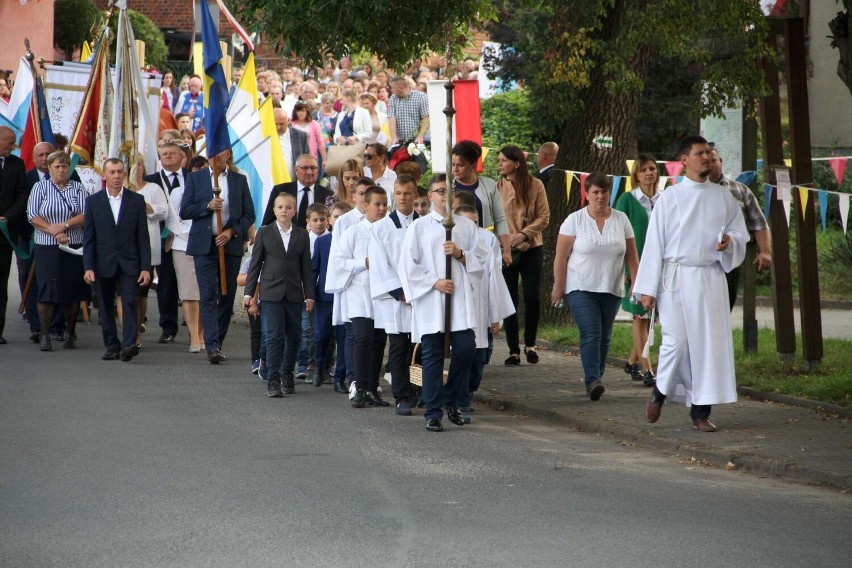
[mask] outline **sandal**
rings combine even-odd
[[[536,347],[535,346],[531,347],[525,347],[524,352],[528,363],[533,364],[537,364],[539,361],[539,357],[536,351]]]
[[[505,360],[504,365],[507,366],[518,366],[521,364],[521,360],[518,354],[510,354],[510,356]]]

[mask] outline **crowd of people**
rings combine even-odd
[[[77,347],[76,323],[81,302],[97,305],[106,349],[102,359],[129,361],[139,354],[147,324],[147,293],[155,282],[160,332],[158,343],[174,343],[184,322],[189,353],[204,353],[212,365],[228,360],[223,350],[239,285],[246,288],[240,304],[249,312],[252,371],[265,381],[267,395],[275,399],[294,392],[298,381],[331,386],[356,408],[390,406],[381,393],[379,377],[389,375],[395,413],[407,417],[420,405],[429,431],[441,431],[443,414],[456,425],[470,424],[471,398],[491,357],[494,333],[504,329],[509,353],[504,365],[538,364],[537,341],[545,251],[542,235],[552,217],[545,190],[559,150],[554,142],[543,143],[536,154],[537,175],[532,175],[523,149],[507,145],[498,151],[498,180],[477,173],[482,147],[466,139],[452,146],[449,176],[437,175],[424,184],[419,163],[404,159],[391,167],[389,148],[411,141],[422,143],[428,131],[428,104],[409,77],[395,77],[363,67],[354,72],[344,59],[339,69],[325,68],[316,80],[299,81],[297,69],[258,73],[258,92],[273,99],[276,127],[292,181],[274,187],[263,212],[255,211],[248,182],[227,150],[209,159],[196,155],[196,137],[203,124],[202,82],[195,75],[177,82],[169,70],[164,74],[162,103],[180,127],[160,132],[157,170],[147,175],[141,165],[128,172],[121,160],[109,159],[103,167],[104,190],[89,195],[71,170],[69,155],[45,142],[34,148],[35,168],[28,172],[13,154],[15,132],[0,126],[0,217],[7,237],[0,236],[0,280],[7,282],[13,249],[17,254],[31,338],[44,351]],[[568,304],[580,330],[582,360],[588,397],[598,401],[606,391],[603,378],[613,324],[620,308],[632,314],[634,346],[625,371],[653,392],[646,409],[647,421],[656,422],[665,399],[686,401],[696,430],[713,431],[709,407],[735,398],[729,313],[718,308],[737,290],[736,271],[751,230],[759,246],[758,268],[770,265],[767,222],[749,189],[722,176],[719,152],[700,137],[689,137],[681,147],[684,181],[661,191],[656,159],[643,153],[636,158],[631,176],[634,186],[611,207],[612,180],[597,171],[584,179],[588,204],[563,220],[554,250],[552,305]],[[657,373],[652,368],[646,348],[657,315],[664,326]],[[335,148],[357,146],[344,160],[334,164]],[[522,300],[524,316],[522,348],[517,311]],[[447,209],[448,183],[454,192],[453,211]],[[3,285],[2,315],[7,302]]]

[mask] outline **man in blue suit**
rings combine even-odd
[[[231,160],[231,150],[226,150],[213,158],[220,172],[218,184],[222,191],[220,197],[215,197],[213,191],[212,170],[206,169],[192,173],[188,176],[179,214],[183,220],[193,220],[188,240],[186,254],[193,257],[199,286],[202,322],[204,327],[205,346],[210,364],[217,364],[226,359],[221,349],[229,326],[237,286],[236,282],[249,228],[256,218],[247,178],[237,171]],[[219,278],[219,247],[225,250],[225,278],[227,293],[221,294]],[[217,210],[222,214],[222,227],[220,231],[216,217]]]
[[[100,319],[106,351],[101,359],[129,361],[140,352],[136,345],[137,331],[137,297],[140,285],[145,287],[150,281],[151,255],[146,213],[146,204],[143,197],[123,187],[124,179],[124,164],[116,158],[109,158],[104,165],[105,190],[96,193],[86,199],[83,246],[84,266],[84,279],[88,284],[96,283],[99,299]],[[117,335],[114,302],[117,290],[120,292],[123,314],[123,332],[121,342]]]

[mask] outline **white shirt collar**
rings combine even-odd
[[[115,200],[120,200],[123,196],[124,188],[122,188],[116,196],[112,196],[107,189],[106,193],[108,198],[108,199]]]
[[[276,220],[276,225],[279,231],[282,235],[289,235],[291,234],[293,229],[293,225],[292,220],[290,226],[287,230],[282,229],[280,223]]]

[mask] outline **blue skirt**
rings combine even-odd
[[[37,293],[37,301],[62,304],[89,300],[91,296],[90,286],[83,280],[84,269],[82,256],[64,252],[54,245],[35,245],[34,250],[34,259],[36,267]],[[72,245],[72,249],[80,246]]]

